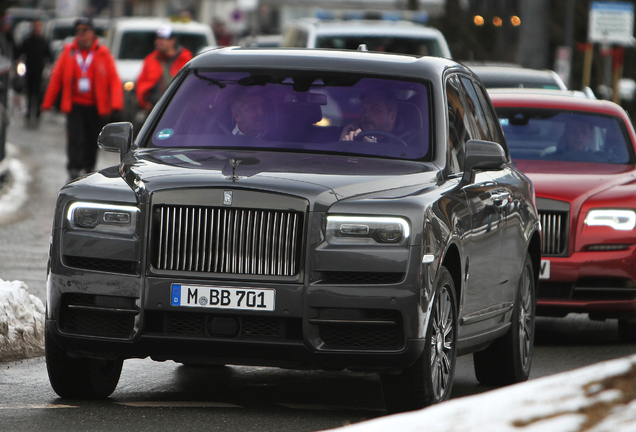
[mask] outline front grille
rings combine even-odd
[[[106,259],[84,257],[64,255],[63,260],[65,266],[82,269],[106,272],[129,274],[135,274],[136,272],[137,263],[133,261],[129,261]]]
[[[574,287],[574,283],[550,282],[543,282],[543,281],[538,284],[537,297],[539,299],[570,299],[572,296],[572,292]]]
[[[231,338],[246,340],[259,341],[292,340],[302,340],[302,319],[272,317],[215,315],[203,313],[192,313],[164,312],[147,311],[145,321],[145,334],[164,334],[179,337],[217,337],[226,338],[227,334],[221,335],[210,333],[210,325],[215,318],[232,319],[237,323],[238,333]]]
[[[303,213],[290,211],[256,210],[184,206],[159,205],[154,207],[153,236],[154,246],[153,267],[158,270],[220,273],[231,274],[289,276],[298,275],[302,239]]]
[[[405,276],[405,273],[369,272],[323,272],[323,279],[321,283],[326,284],[339,284],[343,285],[354,284],[370,285],[377,284],[392,284],[397,283],[403,280]]]
[[[401,329],[396,326],[388,327],[373,325],[328,324],[330,325],[320,325],[319,332],[320,336],[325,345],[323,349],[369,350],[394,350],[402,347]]]
[[[402,322],[399,311],[391,310],[347,309],[325,308],[319,311],[319,317],[309,320],[310,324],[317,325],[319,334],[323,344],[322,349],[331,350],[396,350],[402,348],[404,343],[403,339]]]
[[[128,338],[133,334],[135,318],[140,311],[134,304],[134,298],[104,296],[81,294],[67,294],[63,296],[60,318],[60,328],[63,332],[81,335],[121,338]]]
[[[568,242],[569,213],[560,211],[549,211],[539,210],[543,238],[542,249],[542,255],[547,256],[561,256],[567,254]]]

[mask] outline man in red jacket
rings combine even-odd
[[[73,42],[65,46],[54,67],[42,105],[42,110],[48,110],[59,100],[59,110],[67,115],[67,169],[71,181],[82,174],[94,171],[97,158],[97,139],[101,129],[115,111],[120,111],[123,107],[123,91],[122,84],[117,72],[114,59],[106,46],[101,44],[95,34],[92,19],[83,17],[77,19],[74,25],[76,36]]]
[[[137,80],[136,89],[136,94],[140,107],[147,112],[156,104],[163,93],[179,70],[192,58],[192,53],[187,49],[177,45],[175,36],[173,30],[170,26],[162,26],[156,31],[155,50],[145,58],[143,64],[141,72]]]

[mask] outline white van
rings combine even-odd
[[[360,44],[365,44],[369,51],[381,51],[408,54],[420,56],[434,56],[448,58],[452,58],[446,39],[440,31],[434,28],[409,21],[367,20],[322,20],[315,18],[307,18],[289,23],[286,27],[282,46],[291,47],[349,49],[356,50]]]

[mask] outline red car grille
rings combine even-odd
[[[569,213],[558,211],[539,211],[542,230],[542,255],[547,256],[562,256],[567,254],[568,242],[568,227]]]

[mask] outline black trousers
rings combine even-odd
[[[28,106],[27,117],[31,116],[33,111],[35,110],[36,117],[39,118],[40,114],[40,105],[41,105],[43,96],[42,91],[42,71],[37,71],[31,74],[27,73],[27,82]]]
[[[103,125],[96,108],[74,104],[71,111],[67,116],[67,156],[68,160],[67,167],[68,172],[72,174],[78,174],[83,170],[87,173],[94,171],[96,163],[98,147],[97,144],[97,139]]]

